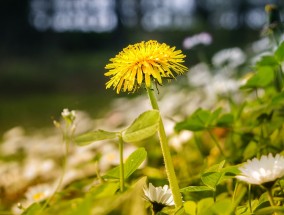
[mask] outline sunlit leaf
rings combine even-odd
[[[211,214],[213,215],[213,213],[211,209],[212,205],[213,207],[214,202],[213,198],[205,198],[201,200],[200,200],[197,205],[197,209],[198,213],[196,214],[201,215],[211,215]]]
[[[184,203],[184,207],[186,214],[192,215],[196,215],[197,205],[194,201],[187,201]]]
[[[224,159],[222,162],[221,160],[221,162],[210,167],[203,172],[220,172],[224,166],[226,162]]]
[[[216,125],[220,127],[230,127],[234,121],[234,116],[232,114],[228,113],[229,114],[225,114],[220,117],[217,121]]]
[[[243,87],[248,88],[253,88],[264,87],[271,83],[274,79],[274,72],[272,67],[265,66],[263,67],[259,67],[257,71],[254,76],[251,77]]]
[[[122,137],[124,141],[129,142],[136,142],[150,137],[154,135],[156,132],[159,126],[160,116],[159,111],[155,110],[151,110],[143,113],[123,132]]]
[[[42,207],[39,203],[35,202],[37,203],[34,203],[27,208],[22,214],[23,215],[35,215],[39,214],[40,210],[41,212],[41,207]]]
[[[199,109],[196,111],[189,117],[185,120],[176,124],[175,129],[175,130],[179,131],[184,129],[187,130],[195,131],[199,131],[203,130],[207,128],[207,121],[209,118],[211,114],[210,111],[201,109]]]
[[[199,192],[208,191],[212,191],[213,189],[207,186],[190,186],[186,187],[179,190],[183,193],[192,192]]]
[[[262,56],[260,60],[256,62],[256,66],[259,67],[268,66],[272,67],[277,66],[279,65],[277,61],[274,56],[270,55],[265,55],[263,56]]]
[[[89,144],[93,142],[104,140],[107,140],[116,138],[119,133],[120,132],[112,132],[101,130],[96,130],[98,131],[94,131],[90,132],[80,135],[75,138],[75,142],[80,146],[88,145]]]
[[[218,184],[223,174],[219,172],[207,172],[203,174],[202,173],[201,179],[204,184],[210,188],[214,190],[216,189],[216,187]]]
[[[220,215],[228,215],[232,214],[233,210],[234,210],[234,206],[231,199],[227,198],[225,199],[223,199],[216,202],[212,207],[212,209],[215,213],[213,214]]]
[[[129,177],[135,170],[139,168],[139,167],[146,158],[147,157],[147,153],[145,149],[143,148],[139,148],[130,155],[127,159],[124,165],[124,177],[125,179]],[[119,179],[120,177],[120,171],[119,166],[116,167],[108,171],[103,177],[106,178],[110,178]]]
[[[280,63],[284,61],[284,40],[278,47],[275,52],[274,55],[278,62]]]

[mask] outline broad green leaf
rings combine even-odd
[[[234,121],[234,116],[232,114],[228,113],[229,114],[225,114],[220,117],[217,121],[216,125],[220,127],[230,127]]]
[[[207,186],[189,186],[181,189],[180,188],[180,192],[184,193],[191,192],[197,192],[210,191],[215,190]]]
[[[80,146],[88,145],[89,144],[96,141],[107,140],[116,138],[119,133],[120,132],[110,132],[102,130],[96,130],[98,131],[94,131],[90,132],[80,135],[75,138],[75,142]]]
[[[90,191],[89,192],[93,199],[94,198],[101,198],[110,196],[115,194],[119,187],[119,183],[117,182],[107,182],[109,183],[100,184],[102,185],[92,187]]]
[[[251,88],[264,87],[271,83],[274,79],[274,72],[272,67],[265,66],[263,67],[259,67],[257,72],[256,72],[254,76],[251,77],[243,87],[246,88]]]
[[[154,135],[156,132],[159,126],[160,116],[159,111],[155,110],[151,110],[143,113],[123,132],[122,137],[125,142],[136,142],[150,137]]]
[[[223,109],[219,108],[218,109],[214,111],[210,114],[209,119],[207,119],[207,125],[214,125],[215,123],[215,122],[219,116],[222,110]]]
[[[36,215],[40,213],[42,207],[39,203],[35,202],[37,203],[34,203],[27,208],[22,214],[23,215]]]
[[[200,215],[211,215],[211,214],[213,215],[213,212],[210,210],[214,203],[214,202],[213,198],[205,198],[201,200],[200,200],[197,205],[197,214]]]
[[[284,61],[284,40],[279,46],[275,52],[274,55],[278,62],[280,63]]]
[[[213,214],[220,215],[231,215],[234,209],[234,206],[231,199],[227,198],[216,202],[212,207],[212,209],[215,213]]]
[[[236,175],[240,173],[239,166],[229,166],[224,168],[220,171],[225,174],[229,174]]]
[[[262,56],[260,60],[256,62],[256,66],[258,67],[269,66],[271,67],[278,66],[278,63],[274,56],[270,55],[266,55]]]
[[[210,167],[202,174],[201,179],[204,184],[214,190],[216,189],[216,187],[221,180],[224,174],[223,174],[222,170],[224,166],[226,161],[224,159],[223,161]]]
[[[184,207],[186,214],[192,215],[196,215],[197,205],[194,201],[187,201],[184,203]]]
[[[219,172],[207,172],[203,174],[202,173],[201,179],[204,184],[210,188],[214,190],[216,190],[216,187],[221,179],[221,178],[223,174]]]
[[[183,130],[199,131],[203,130],[207,128],[207,121],[209,118],[211,114],[210,111],[205,110],[201,109],[198,109],[188,118],[185,120],[176,124],[175,129],[176,130],[178,131]]]
[[[131,154],[127,159],[124,165],[124,177],[125,179],[129,177],[135,170],[139,168],[139,167],[146,158],[147,157],[147,153],[145,149],[143,148],[139,148]],[[106,178],[110,178],[119,179],[120,177],[120,175],[119,166],[116,167],[108,171],[103,177]]]
[[[280,93],[275,95],[271,100],[271,104],[272,106],[275,105],[281,105],[279,104],[283,105],[284,103],[284,92],[282,92]]]
[[[276,214],[284,214],[284,207],[282,206],[277,206],[271,207],[271,206],[269,207],[263,208],[259,210],[255,211],[254,212],[255,215],[261,215]]]
[[[221,162],[210,167],[203,172],[220,172],[224,166],[226,162],[224,159],[222,162],[221,160]]]
[[[255,156],[258,149],[257,143],[253,141],[250,141],[249,144],[248,143],[243,153],[243,156],[245,160],[249,159]]]

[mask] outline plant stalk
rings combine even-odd
[[[124,180],[124,166],[123,151],[123,140],[121,135],[119,135],[119,147],[120,163],[120,191],[123,192],[124,192],[125,183]]]
[[[172,191],[173,197],[175,204],[176,209],[181,208],[182,206],[182,198],[179,189],[179,187],[172,160],[168,143],[168,140],[166,135],[162,118],[160,118],[159,127],[159,136],[161,148],[165,164],[165,167],[170,187]],[[154,92],[155,91],[151,89],[151,85],[149,88],[147,86],[147,90],[149,98],[151,102],[152,108],[156,110],[159,110],[159,108],[156,97]]]

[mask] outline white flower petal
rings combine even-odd
[[[284,156],[277,154],[274,158],[272,154],[267,155],[269,156],[263,155],[259,160],[256,158],[249,160],[241,167],[238,169],[241,171],[241,175],[236,176],[236,178],[242,181],[246,182],[250,184],[257,184],[259,185],[268,182],[273,181],[284,176]]]
[[[174,202],[171,190],[168,186],[169,185],[164,185],[163,187],[159,186],[160,187],[155,187],[150,183],[148,188],[146,187],[145,186],[143,190],[146,198],[148,200],[152,203],[159,203],[164,205],[165,206],[173,206],[174,204]]]

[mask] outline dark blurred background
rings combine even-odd
[[[284,0],[156,0],[2,0],[0,5],[0,21],[1,25],[0,38],[0,133],[14,126],[25,126],[31,128],[52,125],[51,121],[52,117],[58,117],[63,108],[87,110],[94,117],[101,114],[111,99],[118,96],[111,90],[105,90],[105,83],[107,79],[103,75],[105,71],[104,67],[112,57],[129,44],[151,39],[166,43],[179,49],[183,49],[182,44],[184,38],[204,31],[210,33],[213,39],[213,43],[203,49],[209,60],[211,55],[219,49],[237,46],[241,47],[260,38],[260,31],[267,22],[267,18],[264,8],[266,4],[271,3],[278,5],[283,18]],[[196,48],[191,50],[183,50],[187,56],[186,63],[189,67],[199,62]]]

